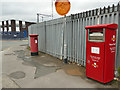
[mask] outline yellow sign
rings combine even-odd
[[[70,0],[56,0],[55,4],[56,10],[59,15],[65,15],[69,12],[71,5],[69,1]]]

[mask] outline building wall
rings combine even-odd
[[[32,25],[30,24],[36,24],[33,22],[25,22],[25,27],[23,27],[24,25],[23,26],[23,21],[19,21],[18,25],[15,23],[18,21],[14,20],[6,20],[7,21],[2,21],[2,23],[1,28],[3,32],[4,32],[6,28],[8,33],[9,32],[9,28],[11,28],[11,32],[16,32],[18,26],[20,32],[27,31],[28,33],[28,26]],[[8,22],[10,21],[10,23]],[[5,24],[6,22],[6,26]]]
[[[12,32],[16,32],[16,21],[15,20],[11,20],[11,30]]]

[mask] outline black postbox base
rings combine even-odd
[[[31,56],[37,56],[38,54],[38,52],[31,52]]]

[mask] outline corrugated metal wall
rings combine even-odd
[[[49,54],[53,56],[57,57],[61,59],[63,59],[65,53],[64,52],[64,45],[65,43],[67,48],[66,50],[67,58],[69,61],[78,63],[84,66],[85,66],[86,60],[86,33],[85,26],[92,25],[102,24],[111,23],[117,23],[118,25],[118,21],[120,25],[120,23],[118,20],[120,17],[119,13],[119,9],[120,5],[119,4],[116,6],[113,5],[112,7],[108,6],[107,9],[105,6],[102,10],[101,8],[84,12],[82,13],[72,15],[65,18],[61,18],[48,21],[33,25],[32,24],[29,28],[29,34],[38,34],[39,36],[39,51],[41,51]],[[117,30],[117,40],[116,57],[116,69],[119,65],[120,67],[120,63],[118,64],[120,61],[119,55],[120,55],[119,49],[120,43],[120,30]],[[29,44],[30,46],[30,43]]]

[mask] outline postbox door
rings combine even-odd
[[[105,51],[104,46],[104,42],[88,42],[87,49],[87,56],[86,60],[87,58],[86,65],[87,63],[86,68],[86,75],[91,78],[102,82],[103,81],[104,67],[104,49]]]
[[[38,40],[36,36],[34,39],[35,46],[33,47],[35,47],[35,51],[38,51]]]

